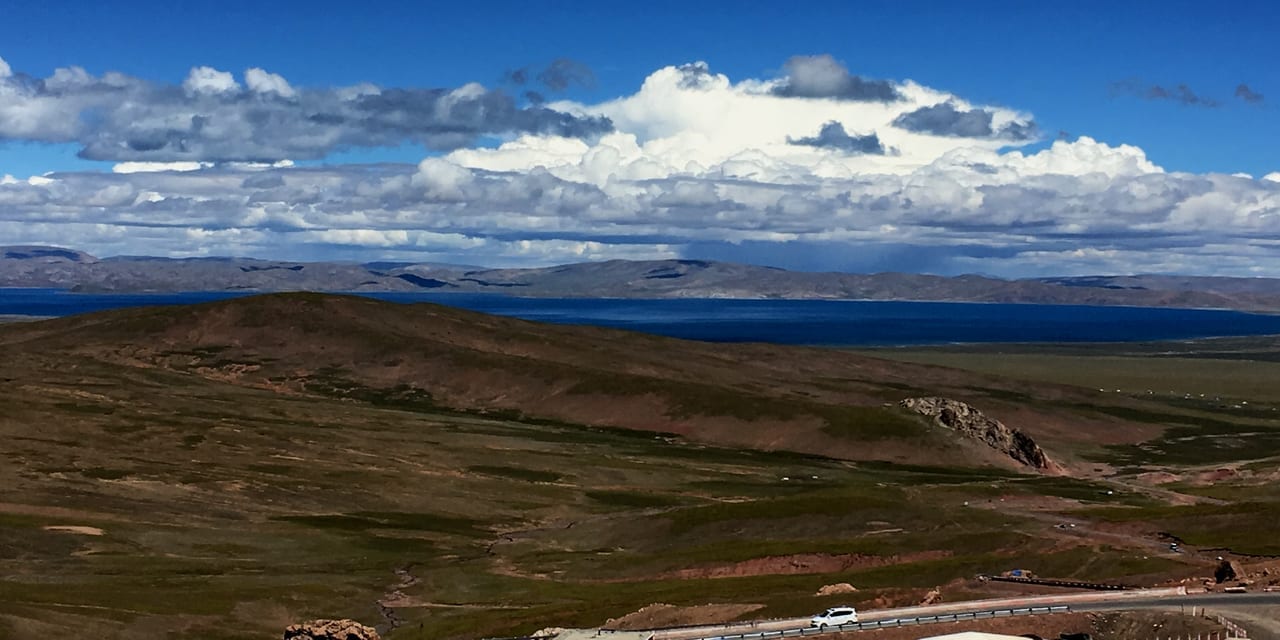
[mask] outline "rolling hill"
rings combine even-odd
[[[161,369],[242,386],[374,403],[670,433],[715,445],[784,450],[842,458],[938,464],[1009,464],[990,450],[956,438],[895,405],[911,395],[946,395],[990,405],[990,396],[1027,394],[1028,389],[1019,383],[923,365],[896,363],[837,350],[796,348],[761,344],[729,345],[685,341],[593,327],[548,325],[492,316],[431,304],[402,305],[352,296],[296,293],[266,295],[184,307],[133,309],[0,327],[0,343],[16,359],[21,354],[47,362],[82,357],[116,365]],[[1022,407],[1014,419],[1036,436],[1036,424],[1054,424],[1052,417],[1031,418],[1035,410]],[[1070,398],[1080,390],[1044,387],[1035,392],[1046,398]],[[1043,433],[1050,443],[1062,436],[1051,429]],[[1090,429],[1084,427],[1075,439],[1088,438]]]
[[[1268,484],[1221,487],[1210,497],[1136,482],[1149,467],[1177,471],[1200,450],[1240,462],[1275,455],[1274,422],[1257,409],[1232,418],[1188,405],[830,350],[763,345],[698,343],[598,328],[544,325],[428,304],[401,305],[351,296],[291,292],[180,307],[135,308],[0,327],[0,480],[0,637],[55,637],[244,639],[274,636],[289,623],[316,617],[353,617],[377,626],[393,640],[514,636],[549,626],[593,626],[659,601],[682,607],[715,603],[726,616],[794,617],[847,601],[869,607],[913,603],[939,584],[954,597],[992,593],[972,576],[1018,565],[1048,576],[1152,584],[1204,572],[1213,555],[1167,554],[1153,526],[1210,547],[1220,540],[1254,553],[1271,549],[1264,523],[1276,516]],[[938,395],[966,402],[1034,438],[1070,476],[1044,474],[898,406],[901,399]],[[827,584],[856,583],[857,594],[811,595]],[[1270,463],[1263,460],[1238,471],[1253,484]],[[1065,517],[1083,524],[1069,532],[1053,526]],[[1244,525],[1222,529],[1221,513]]]

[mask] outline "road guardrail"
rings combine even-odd
[[[1004,576],[991,576],[983,575],[978,578],[984,581],[988,581],[1029,584],[1102,591],[1122,591],[1138,589],[1139,587],[1129,585],[1098,583],[1080,581]]]
[[[818,635],[919,625],[1018,616],[1069,612],[1071,607],[1064,605],[1055,606],[1012,608],[962,613],[886,619],[829,626],[824,629],[816,627],[808,627],[780,630],[710,636],[702,636],[686,640],[763,640],[775,638],[805,637]]]

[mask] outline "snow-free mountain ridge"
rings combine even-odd
[[[795,272],[769,267],[699,260],[613,261],[569,264],[543,268],[497,269],[430,263],[381,262],[377,263],[299,262],[230,257],[178,258],[123,256],[100,259],[79,251],[56,247],[0,247],[0,287],[52,287],[82,292],[269,291],[414,291],[492,293],[530,297],[579,297],[910,300],[1208,308],[1280,312],[1280,279],[1147,275],[1089,276],[1010,280],[974,275],[948,277],[901,273],[864,274]]]

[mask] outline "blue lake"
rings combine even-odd
[[[359,295],[401,303],[432,302],[489,313],[547,322],[606,326],[690,339],[727,342],[744,341],[821,345],[899,345],[968,342],[1103,342],[1184,339],[1201,337],[1280,334],[1280,316],[1252,314],[1229,311],[1057,305],[866,301],[676,299],[601,299],[519,298],[487,294],[371,293]],[[60,316],[126,307],[186,304],[226,299],[249,294],[222,292],[196,292],[145,294],[81,294],[52,289],[0,289],[0,314]]]

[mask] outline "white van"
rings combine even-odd
[[[844,606],[830,608],[823,612],[815,616],[811,619],[810,626],[817,627],[820,629],[824,629],[829,626],[838,626],[850,623],[856,623],[858,620],[856,610],[852,607]]]

